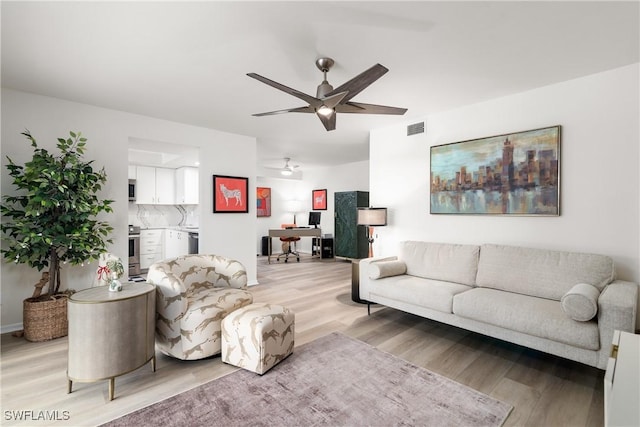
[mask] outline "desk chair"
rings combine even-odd
[[[289,256],[295,256],[298,263],[300,260],[300,256],[295,247],[296,242],[300,240],[300,236],[293,236],[291,237],[280,237],[282,244],[282,253],[278,255],[277,260],[279,262],[281,257],[284,257],[285,264],[288,261]],[[281,224],[281,229],[292,228],[298,227],[297,224]],[[292,244],[294,245],[294,249],[292,251]]]

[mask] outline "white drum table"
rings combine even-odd
[[[604,376],[604,425],[608,427],[631,426],[640,426],[640,408],[638,402],[640,402],[640,335],[615,330],[613,339],[611,356]]]
[[[109,400],[113,400],[115,391],[115,377],[131,372],[151,361],[152,369],[155,373],[155,286],[147,283],[128,283],[123,285],[123,290],[118,292],[110,292],[107,285],[80,291],[72,295],[68,302],[68,319],[69,323],[68,340],[68,393],[72,392],[72,382],[92,382],[109,379]]]

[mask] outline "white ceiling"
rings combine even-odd
[[[380,2],[376,1],[336,2],[241,2],[2,2],[2,86],[108,108],[257,137],[259,165],[281,166],[285,156],[303,168],[344,163],[368,159],[368,131],[430,114],[639,62],[639,2],[482,2]],[[309,114],[288,114],[252,118],[253,113],[303,106],[305,102],[245,76],[252,71],[313,96],[322,76],[313,62],[324,55],[337,61],[327,78],[334,88],[379,62],[391,70],[352,100],[408,108],[405,116],[356,115],[338,114],[336,131],[326,132],[317,117]]]

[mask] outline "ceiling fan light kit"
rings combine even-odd
[[[324,105],[317,109],[317,113],[326,117],[331,115],[334,111],[333,109]]]
[[[284,158],[285,162],[285,163],[284,167],[280,170],[281,175],[286,176],[290,176],[293,174],[294,170],[295,169],[299,167],[299,165],[295,165],[293,166],[289,165],[290,158]]]
[[[324,79],[317,88],[315,97],[296,90],[254,73],[248,73],[247,76],[301,99],[309,104],[308,106],[255,114],[253,116],[262,116],[279,114],[291,112],[308,113],[315,113],[322,123],[327,131],[335,130],[337,113],[374,114],[403,115],[408,109],[380,105],[359,103],[349,101],[355,96],[390,70],[380,64],[377,64],[335,89],[327,82],[327,73],[335,63],[332,58],[318,58],[315,65],[323,73]]]

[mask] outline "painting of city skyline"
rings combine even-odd
[[[469,214],[558,216],[560,195],[559,191],[560,165],[560,126],[544,128],[465,141],[430,147],[430,210],[432,214]]]

